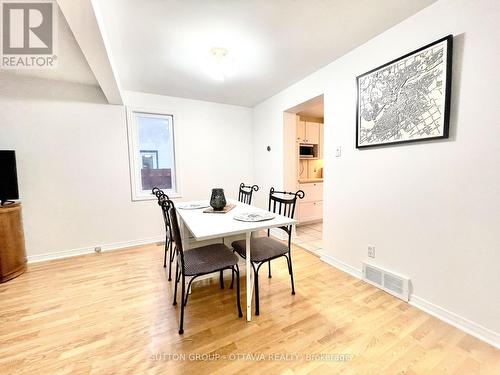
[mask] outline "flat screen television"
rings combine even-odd
[[[19,199],[16,162],[15,151],[7,150],[0,150],[0,205],[3,205],[11,200]]]

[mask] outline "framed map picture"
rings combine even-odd
[[[362,148],[407,142],[411,142],[442,138],[448,138],[450,103],[452,56],[452,46],[453,36],[450,35],[432,43],[357,77],[356,148]]]

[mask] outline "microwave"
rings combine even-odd
[[[307,144],[300,144],[299,147],[299,157],[302,158],[314,158],[318,156],[317,153],[317,145]]]

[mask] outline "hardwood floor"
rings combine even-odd
[[[260,279],[261,315],[249,323],[237,317],[234,292],[228,288],[230,275],[226,275],[226,289],[220,291],[217,277],[195,285],[186,310],[185,335],[178,336],[178,307],[172,306],[172,284],[166,280],[161,247],[152,245],[132,249],[88,255],[30,265],[27,273],[0,286],[0,374],[58,374],[181,373],[248,374],[252,373],[385,374],[500,374],[500,351],[401,301],[322,262],[316,257],[298,248],[294,248],[294,266],[297,294],[292,297],[285,259],[273,261],[273,279],[268,279],[264,271]],[[334,361],[310,360],[313,354],[330,355]],[[193,357],[179,360],[181,355],[209,355],[196,362]],[[290,356],[272,360],[270,354]],[[242,277],[242,302],[245,295]]]

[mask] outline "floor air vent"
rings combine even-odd
[[[405,301],[409,301],[409,284],[410,280],[408,278],[397,275],[367,263],[363,262],[363,279],[373,285]]]

